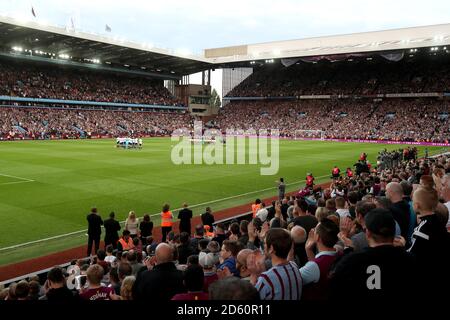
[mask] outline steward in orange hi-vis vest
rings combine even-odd
[[[260,199],[256,199],[255,203],[253,205],[252,203],[251,209],[253,214],[253,218],[257,217],[256,216],[257,211],[261,208],[261,201]]]
[[[122,247],[122,251],[128,251],[134,248],[133,239],[130,237],[129,236],[127,241],[123,238],[120,239],[119,242],[120,243]]]
[[[162,209],[161,216],[161,224],[162,242],[166,242],[167,234],[172,231],[173,221],[173,216],[171,211],[170,210],[170,206],[169,204],[165,204]]]
[[[121,237],[118,242],[118,250],[122,252],[124,251],[128,251],[135,248],[134,243],[133,245],[133,240],[130,236],[130,231],[126,230],[124,230]]]
[[[171,211],[166,211],[168,212],[162,212],[161,215],[161,227],[172,227],[173,223],[172,219],[173,217]]]

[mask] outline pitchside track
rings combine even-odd
[[[115,148],[115,140],[34,141],[0,142],[0,265],[19,261],[84,244],[86,240],[86,216],[92,206],[96,206],[104,219],[113,210],[120,221],[124,220],[130,210],[134,210],[140,218],[144,213],[157,214],[165,202],[170,203],[173,209],[179,208],[184,201],[188,201],[196,215],[203,213],[206,206],[211,206],[214,211],[252,202],[256,198],[277,195],[275,180],[283,176],[288,184],[288,191],[298,190],[303,185],[306,172],[310,171],[318,178],[316,183],[327,181],[332,167],[336,164],[343,169],[354,164],[361,152],[367,152],[370,162],[375,163],[378,151],[384,148],[393,149],[401,145],[392,145],[314,141],[280,141],[280,171],[274,176],[260,176],[261,165],[173,165],[170,157],[173,144],[168,138],[144,139],[143,150],[126,150]],[[430,154],[442,151],[443,147],[427,147]],[[159,217],[152,216],[155,225],[159,225]],[[425,147],[418,147],[422,154]]]

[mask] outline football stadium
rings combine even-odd
[[[450,257],[450,24],[434,25],[205,49],[201,55],[184,54],[122,39],[0,16],[0,300],[87,300],[253,300],[354,301],[360,299],[387,300],[416,291],[426,291],[432,299],[445,289]],[[222,101],[211,88],[211,73],[222,69]],[[189,83],[192,74],[201,74],[201,84]],[[420,280],[419,273],[427,274],[427,280]],[[382,283],[375,275],[381,271]]]

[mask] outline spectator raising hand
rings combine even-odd
[[[254,243],[256,239],[258,236],[257,231],[254,225],[253,221],[251,221],[248,225],[248,233],[249,241],[253,243]]]
[[[262,226],[261,231],[257,232],[258,236],[261,241],[264,241],[265,238],[268,231],[269,231],[270,227],[269,223],[267,221],[265,222],[264,222]]]
[[[315,232],[315,228],[311,229],[308,235],[307,242],[306,240],[305,247],[306,253],[309,261],[313,260],[315,257],[314,249],[315,251],[316,249],[316,245]]]
[[[218,269],[217,272],[216,271],[219,280],[229,277],[233,276],[233,275],[227,266],[222,269]]]
[[[354,223],[352,219],[349,217],[347,216],[340,220],[340,231],[345,237],[349,238],[353,235]]]
[[[157,262],[156,256],[147,256],[144,261],[144,263],[148,270],[152,270],[156,264]]]
[[[247,260],[247,268],[250,273],[250,280],[252,284],[256,284],[258,278],[265,270],[266,272],[265,262],[265,258],[264,254],[262,254],[260,250],[256,250],[254,251],[248,255]]]

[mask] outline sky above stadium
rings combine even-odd
[[[72,20],[76,29],[125,38],[134,41],[151,43],[160,48],[180,49],[199,54],[206,48],[319,36],[435,24],[450,22],[450,1],[442,0],[378,0],[374,1],[350,0],[316,0],[312,1],[294,0],[229,0],[225,1],[205,0],[136,0],[123,1],[99,0],[0,0],[0,14],[42,20],[54,25],[71,26]],[[36,19],[31,12],[31,6],[35,9]],[[111,32],[106,31],[106,24],[111,28]]]

